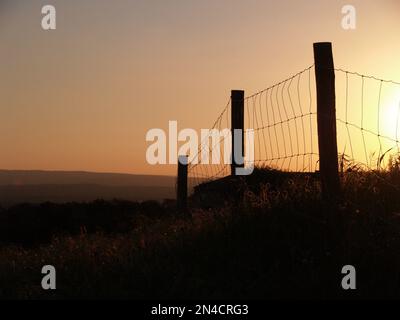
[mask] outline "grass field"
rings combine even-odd
[[[322,201],[318,179],[305,175],[289,175],[263,169],[257,170],[250,181],[235,181],[235,195],[229,192],[229,181],[222,185],[201,187],[193,197],[190,214],[186,217],[178,216],[173,209],[173,203],[159,204],[155,202],[98,201],[91,203],[21,205],[0,211],[0,298],[66,299],[71,298],[182,298],[187,299],[216,298],[400,298],[400,172],[393,165],[390,170],[379,172],[352,170],[342,174],[343,193],[338,204],[327,204]],[[55,265],[57,272],[57,291],[44,291],[41,287],[41,267],[46,264]],[[355,265],[357,272],[357,291],[344,291],[341,287],[341,270],[344,265]],[[215,204],[215,194],[219,189],[223,200]]]

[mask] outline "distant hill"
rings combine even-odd
[[[53,184],[93,184],[113,186],[159,186],[170,187],[174,186],[176,177],[171,176],[162,176],[142,175],[111,173],[101,173],[78,171],[52,171],[26,170],[0,170],[0,185],[30,185]]]
[[[91,201],[97,199],[112,199],[116,198],[121,199],[141,201],[146,200],[161,200],[175,197],[175,186],[176,178],[171,176],[161,176],[107,173],[81,172],[58,171],[4,170],[0,170],[0,205],[7,206],[22,202],[42,202],[47,201],[58,202],[81,201]]]

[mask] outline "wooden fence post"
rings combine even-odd
[[[178,163],[178,168],[177,191],[177,207],[178,211],[182,213],[186,213],[187,211],[187,198],[188,190],[187,192],[188,184],[188,156],[179,156]]]
[[[235,145],[234,132],[235,129],[241,129],[242,131],[241,138],[242,152],[242,158],[244,155],[244,91],[240,90],[231,90],[231,124],[232,146],[232,152],[231,175],[234,176],[235,174],[236,168],[243,168],[245,164],[238,164],[234,156]]]
[[[314,43],[314,54],[317,97],[317,115],[318,137],[320,169],[320,174],[323,197],[326,199],[334,199],[340,196],[340,185],[338,165],[337,137],[336,128],[335,76],[333,56],[331,43]]]

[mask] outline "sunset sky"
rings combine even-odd
[[[348,1],[326,0],[178,0],[117,0],[47,1],[29,0],[0,0],[0,144],[1,150],[0,169],[84,170],[89,171],[158,174],[175,174],[176,166],[151,166],[146,163],[146,132],[153,127],[167,129],[169,120],[177,120],[180,128],[209,128],[227,102],[231,89],[243,89],[249,94],[259,91],[313,64],[312,43],[322,41],[333,42],[336,67],[400,81],[400,0],[366,0]],[[57,30],[44,32],[41,27],[41,7],[47,4],[55,5],[57,12]],[[357,10],[357,30],[347,31],[341,28],[341,7],[347,4],[353,4]]]

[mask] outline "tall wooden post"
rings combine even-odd
[[[340,185],[338,165],[337,137],[336,128],[335,89],[335,76],[333,56],[331,43],[314,43],[314,52],[316,83],[317,95],[317,115],[318,137],[320,164],[320,172],[323,196],[326,199],[334,199],[338,197],[340,193]]]
[[[240,90],[231,90],[231,124],[232,146],[232,152],[231,175],[234,176],[236,168],[243,168],[245,163],[241,164],[237,163],[238,158],[236,160],[234,156],[235,154],[234,150],[236,145],[234,137],[235,137],[234,132],[235,129],[242,129],[241,139],[240,137],[241,143],[241,152],[243,158],[244,154],[244,91]]]
[[[187,196],[188,190],[187,192],[188,184],[188,156],[179,156],[178,164],[178,168],[177,191],[177,207],[178,211],[182,213],[186,213],[187,211]]]

